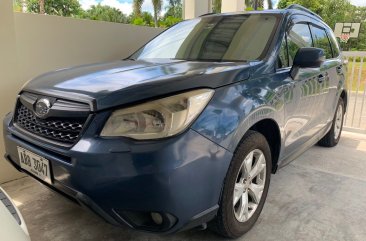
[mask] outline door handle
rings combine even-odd
[[[325,78],[326,77],[322,74],[321,73],[318,77],[318,82],[320,83],[324,82]]]
[[[342,66],[338,66],[337,65],[336,70],[339,75],[342,74],[343,74],[343,70]]]

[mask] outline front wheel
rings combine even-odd
[[[343,125],[345,111],[344,110],[344,103],[342,98],[340,98],[338,102],[337,108],[333,120],[331,129],[329,131],[318,143],[320,146],[329,147],[333,147],[337,145],[340,139]]]
[[[251,229],[260,215],[265,202],[269,187],[272,165],[270,148],[264,136],[258,132],[252,131],[248,131],[235,152],[226,177],[222,196],[218,213],[213,223],[214,231],[228,238],[235,238],[239,237]]]

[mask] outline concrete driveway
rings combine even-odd
[[[324,148],[316,146],[312,148],[296,160],[273,175],[267,202],[257,223],[252,230],[238,240],[292,240],[351,240],[366,241],[366,135],[355,134],[344,132],[340,144],[335,148]],[[2,185],[16,202],[22,212],[28,227],[32,241],[43,241],[50,240],[54,241],[115,240],[147,240],[151,241],[165,240],[169,241],[182,240],[224,240],[208,230],[204,231],[193,230],[167,236],[162,236],[137,232],[124,228],[117,228],[105,223],[96,216],[50,191],[32,179],[27,177]]]

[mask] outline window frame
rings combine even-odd
[[[307,21],[299,21],[297,22],[291,22],[287,27],[285,33],[286,41],[287,51],[288,65],[290,65],[286,68],[292,68],[293,64],[291,66],[290,63],[289,49],[288,42],[288,32],[296,25],[306,25],[309,31],[311,39],[311,44],[312,48],[314,46],[314,42],[310,28],[309,24],[311,23]]]
[[[326,31],[328,38],[330,42],[330,45],[332,49],[333,58],[339,58],[341,55],[341,49],[338,41],[331,29],[327,29]],[[338,54],[337,55],[333,47],[333,43],[337,49]]]
[[[275,63],[276,68],[276,72],[277,71],[285,70],[291,68],[291,66],[289,64],[289,54],[288,50],[287,35],[287,31],[285,31],[284,36],[283,36],[281,41],[279,42],[281,42],[278,55],[276,59],[276,65]],[[285,45],[287,60],[287,66],[285,67],[278,68],[280,67],[278,67],[279,57],[281,49],[283,43],[285,43],[286,47]]]

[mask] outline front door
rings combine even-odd
[[[284,116],[285,120],[284,131],[285,136],[284,145],[284,152],[282,157],[285,158],[293,153],[318,133],[321,127],[322,120],[322,108],[323,102],[320,97],[322,90],[323,83],[326,82],[327,74],[320,68],[305,68],[299,70],[295,78],[291,78],[289,73],[284,81],[288,83],[285,94],[285,107]],[[292,25],[287,32],[287,41],[284,43],[287,44],[289,72],[293,62],[294,58],[298,50],[303,47],[312,47],[312,37],[308,23],[301,22]]]

